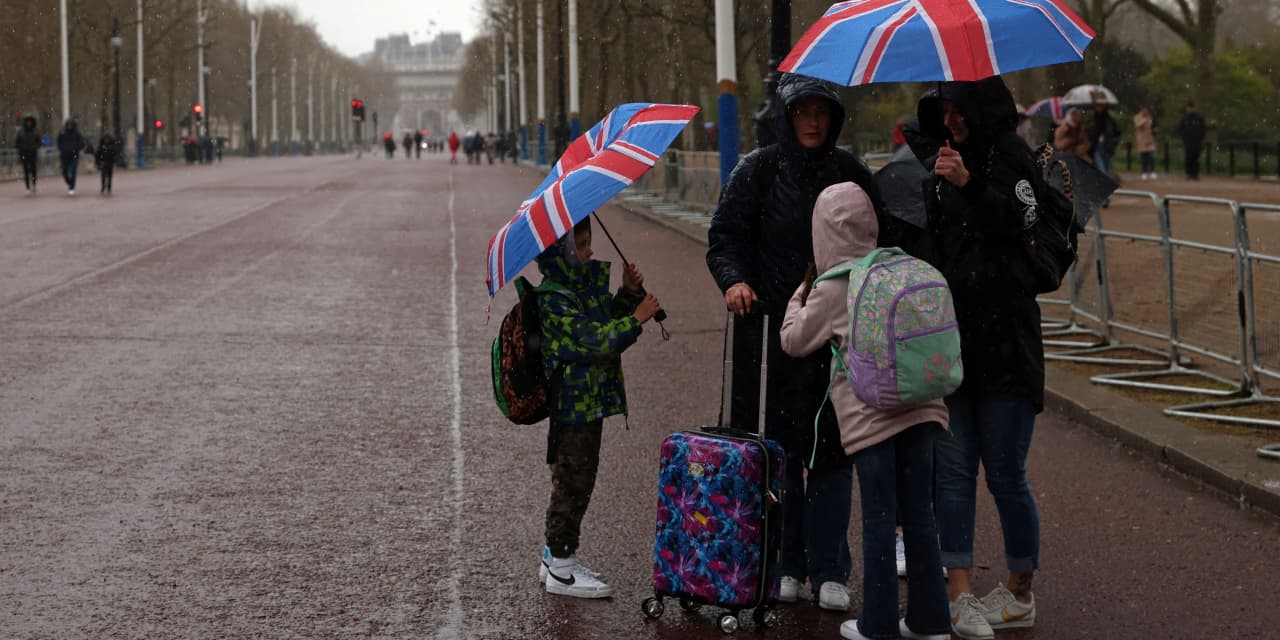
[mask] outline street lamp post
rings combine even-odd
[[[556,122],[554,129],[554,149],[555,157],[559,158],[563,153],[568,143],[568,128],[566,114],[565,42],[563,1],[557,0],[556,25],[557,100]]]
[[[776,133],[773,129],[773,111],[783,107],[776,104],[776,90],[779,77],[777,67],[789,52],[790,42],[791,0],[772,0],[770,57],[767,64],[770,70],[765,79],[764,101],[753,115],[756,143],[760,148],[776,142]]]
[[[136,167],[141,168],[145,167],[145,160],[144,151],[145,147],[146,115],[144,107],[144,87],[143,83],[144,73],[143,8],[142,0],[137,0],[137,24],[136,28],[137,52],[136,85],[137,83],[136,109],[137,113],[135,121],[136,125]]]
[[[117,156],[121,155],[122,148],[120,126],[120,92],[119,56],[123,41],[119,29],[118,19],[113,19],[113,27],[110,42],[114,50],[114,92],[112,124],[113,139],[117,147]]]

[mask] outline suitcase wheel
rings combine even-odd
[[[780,622],[780,615],[777,610],[766,607],[758,607],[753,612],[753,620],[759,628],[768,629],[776,627]]]
[[[693,601],[687,597],[679,597],[679,606],[684,610],[688,612],[695,612],[701,608],[701,604]]]
[[[719,618],[718,625],[721,631],[726,634],[731,634],[737,631],[739,627],[739,622],[738,617],[734,614],[726,613]]]
[[[642,612],[649,618],[654,619],[660,618],[663,614],[665,607],[662,599],[655,597],[649,597],[644,600],[641,605]]]

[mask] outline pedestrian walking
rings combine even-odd
[[[80,153],[85,148],[86,143],[79,131],[76,121],[72,118],[68,118],[64,124],[64,129],[58,134],[57,145],[60,155],[62,175],[67,185],[69,197],[75,195],[76,178]]]
[[[497,136],[492,131],[484,136],[484,147],[488,164],[492,165],[494,162],[495,153],[497,152],[498,140]]]
[[[420,159],[424,137],[421,130],[416,130],[413,134],[413,146],[415,159]]]
[[[540,575],[547,593],[584,598],[602,598],[612,596],[613,589],[577,559],[582,523],[593,491],[599,463],[603,418],[628,413],[621,364],[621,353],[635,343],[644,325],[660,308],[655,296],[643,292],[643,275],[633,263],[624,266],[623,285],[616,294],[609,293],[610,264],[593,260],[591,223],[589,216],[535,259],[544,281],[540,288],[553,290],[538,297],[546,375],[553,382],[546,461],[550,465],[552,490],[545,522],[545,544],[541,558]]]
[[[15,145],[23,170],[25,187],[28,194],[34,195],[37,191],[37,175],[39,152],[43,145],[41,133],[37,129],[37,120],[31,116],[24,116],[22,126],[15,139]]]
[[[708,233],[707,265],[734,317],[732,425],[755,424],[759,403],[759,370],[764,323],[760,311],[779,318],[814,257],[809,231],[815,200],[824,187],[851,180],[863,188],[882,211],[871,172],[851,154],[835,147],[846,115],[834,84],[804,76],[784,74],[777,88],[780,107],[774,117],[778,143],[749,153],[737,166],[724,187]],[[787,455],[783,515],[780,600],[795,603],[806,580],[822,608],[844,611],[850,606],[847,585],[852,564],[847,538],[852,488],[852,462],[841,446],[834,413],[824,410],[815,428],[828,378],[830,355],[821,353],[794,359],[782,351],[776,322],[769,323],[766,422],[766,436],[781,443]],[[882,220],[882,240],[898,245],[904,223]]]
[[[450,153],[450,164],[457,164],[457,153],[461,145],[461,141],[455,130],[451,131],[447,142]]]
[[[100,193],[104,195],[111,195],[114,165],[120,152],[120,145],[110,133],[105,133],[101,138],[94,154],[95,166],[99,169],[101,177],[101,184]]]
[[[1090,133],[1090,146],[1089,153],[1096,167],[1105,174],[1111,175],[1112,159],[1120,142],[1121,132],[1119,125],[1110,114],[1108,105],[1104,103],[1094,104],[1093,124]]]
[[[387,132],[384,136],[384,146],[387,158],[388,159],[393,159],[396,148],[396,144],[391,132]]]
[[[406,160],[407,159],[413,159],[412,149],[414,140],[411,133],[406,132],[402,140],[402,144]]]
[[[1141,165],[1141,180],[1153,180],[1158,178],[1155,168],[1155,154],[1157,147],[1154,118],[1150,107],[1143,105],[1133,119],[1135,134],[1134,150],[1139,154]]]
[[[938,399],[896,410],[877,409],[856,396],[842,354],[847,354],[853,339],[848,300],[850,285],[849,265],[876,250],[879,227],[869,196],[855,183],[845,182],[828,187],[819,195],[813,211],[812,238],[815,269],[792,295],[780,331],[782,350],[797,358],[816,353],[833,359],[834,374],[829,384],[831,402],[837,416],[843,450],[852,456],[860,490],[863,534],[863,604],[859,618],[842,624],[841,635],[850,639],[949,636],[950,627],[932,499],[934,439],[944,432],[949,419],[945,403]],[[906,617],[899,621],[897,569],[895,559],[895,524],[900,520],[903,526],[908,580]],[[845,274],[813,283],[812,275],[837,272],[843,265]]]
[[[1027,479],[1026,463],[1036,416],[1044,407],[1044,353],[1041,338],[1036,256],[1024,233],[1039,220],[1050,195],[1030,150],[1015,133],[1016,111],[1011,94],[998,75],[979,82],[943,82],[938,96],[925,96],[917,106],[922,131],[944,144],[935,157],[923,159],[933,172],[925,186],[928,227],[918,253],[945,275],[951,290],[960,331],[965,374],[962,386],[945,400],[950,414],[950,435],[935,440],[935,500],[943,564],[948,570],[948,593],[953,633],[969,640],[993,638],[993,629],[1034,626],[1037,611],[1031,584],[1039,564],[1040,523],[1036,503]],[[1007,580],[981,599],[974,595],[972,579],[977,473],[980,462],[999,515],[1008,570]]]
[[[1190,180],[1199,180],[1200,168],[1199,158],[1208,127],[1205,119],[1198,111],[1194,102],[1188,102],[1185,109],[1185,113],[1178,124],[1178,132],[1184,144],[1186,177]]]

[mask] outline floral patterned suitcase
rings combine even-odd
[[[728,609],[719,619],[720,630],[730,634],[739,627],[738,612],[751,608],[758,627],[773,627],[781,575],[776,570],[780,552],[784,466],[784,453],[779,444],[752,432],[717,426],[675,433],[665,438],[661,449],[653,578],[654,596],[646,599],[641,608],[651,619],[662,616],[665,598],[676,598],[686,611],[707,604]],[[726,358],[725,397],[730,397],[731,361]],[[726,334],[726,354],[732,339],[731,322]],[[763,426],[763,383],[761,387],[761,427]],[[762,357],[762,379],[768,363]]]

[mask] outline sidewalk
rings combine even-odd
[[[1046,404],[1048,408],[1119,442],[1150,459],[1172,468],[1224,493],[1226,497],[1243,508],[1251,506],[1280,517],[1280,461],[1264,459],[1226,437],[1213,435],[1184,423],[1165,417],[1157,406],[1130,399],[1051,363],[1046,369]],[[656,197],[625,191],[611,203],[627,212],[645,218],[705,245],[710,217]]]

